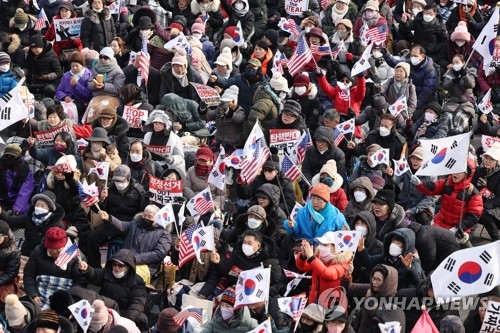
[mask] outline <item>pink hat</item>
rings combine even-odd
[[[186,52],[182,49],[178,49],[180,50],[177,50],[175,55],[171,61],[172,65],[175,64],[183,65],[187,67],[188,63],[187,61]]]
[[[461,21],[460,21],[451,35],[451,41],[455,42],[457,40],[464,40],[467,42],[471,41],[470,40],[470,33],[469,33],[465,22]]]
[[[204,33],[205,31],[205,26],[201,18],[197,18],[195,22],[192,26],[191,29],[191,33]]]

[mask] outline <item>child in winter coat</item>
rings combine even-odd
[[[319,173],[315,175],[312,179],[312,184],[313,186],[319,183],[322,183],[328,186],[330,190],[330,203],[339,209],[339,211],[343,214],[348,202],[346,194],[342,187],[343,182],[343,178],[337,173],[336,160],[329,160],[322,168]]]

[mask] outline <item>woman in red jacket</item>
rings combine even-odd
[[[451,231],[456,231],[459,226],[465,231],[477,224],[483,212],[483,201],[481,195],[471,182],[475,169],[475,163],[473,159],[468,158],[467,172],[458,173],[449,175],[447,179],[441,179],[436,182],[421,182],[417,176],[412,175],[411,182],[416,185],[418,190],[427,195],[442,195],[442,203],[439,211],[434,218],[434,225],[447,229]]]
[[[301,253],[296,259],[296,265],[299,270],[303,272],[312,272],[312,283],[308,298],[308,304],[313,303],[318,299],[322,292],[328,289],[339,287],[342,278],[345,274],[353,255],[352,252],[347,251],[343,252],[336,252],[334,244],[334,232],[328,231],[321,237],[315,239],[319,244],[314,251],[311,244],[306,240],[302,240]]]

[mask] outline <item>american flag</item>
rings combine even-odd
[[[150,56],[147,49],[147,40],[146,38],[142,38],[141,50],[139,54],[138,63],[138,70],[140,71],[140,75],[142,79],[144,79],[146,85],[148,81],[150,62]]]
[[[281,169],[284,174],[285,178],[287,178],[294,181],[295,180],[300,177],[301,173],[300,169],[292,162],[288,156],[289,155],[284,155],[284,156],[281,163]]]
[[[292,317],[293,321],[296,322],[299,320],[306,305],[306,298],[304,294],[303,294],[296,296],[292,297],[291,307]]]
[[[183,310],[173,317],[174,322],[179,326],[183,326],[188,317],[192,317],[197,320],[201,325],[203,320],[202,317],[202,311],[204,311],[200,308],[189,308]]]
[[[345,45],[344,41],[340,41],[332,50],[332,55],[333,57],[337,57],[338,53],[342,51],[347,52],[347,49]]]
[[[41,30],[46,27],[46,22],[48,22],[48,19],[45,12],[43,8],[42,8],[38,16],[37,20],[35,24],[34,30]]]
[[[290,59],[287,64],[288,66],[289,72],[292,77],[294,76],[308,64],[313,58],[311,51],[308,46],[306,42],[304,37],[300,38],[296,49],[294,53]]]
[[[301,30],[300,28],[295,21],[291,18],[287,19],[285,18],[281,18],[278,24],[278,27],[282,29],[284,31],[289,33],[294,36],[299,36]]]
[[[203,215],[211,211],[214,207],[214,206],[210,190],[211,189],[207,187],[192,198],[189,201],[186,206],[191,213],[192,216],[199,215]]]
[[[340,98],[345,101],[349,101],[350,99],[350,88],[346,85],[343,83],[339,81],[337,81],[337,84],[340,89]]]
[[[248,184],[252,183],[257,176],[260,170],[270,155],[269,149],[265,143],[263,133],[260,127],[257,121],[246,141],[244,150],[245,158],[240,162],[241,170],[242,175],[245,177]]]
[[[306,151],[308,147],[312,146],[311,138],[308,132],[309,131],[304,131],[300,139],[295,145],[293,151],[294,149],[295,155],[295,164],[298,165],[302,164],[303,160],[304,160]]]
[[[64,251],[59,254],[54,263],[59,267],[62,268],[68,264],[75,257],[80,255],[79,248],[78,250],[78,245],[74,242],[71,246],[67,247]]]
[[[366,37],[367,39],[372,41],[372,43],[385,43],[385,42],[387,38],[387,29],[386,25],[379,25],[381,26],[376,26],[371,28],[366,31]]]
[[[345,139],[345,137],[344,133],[340,132],[337,136],[334,141],[334,145],[337,146],[339,146],[341,142]]]
[[[192,243],[192,239],[193,233],[196,229],[201,228],[201,224],[197,224],[190,227],[183,231],[181,236],[179,248],[179,262],[178,267],[181,268],[185,264],[196,257],[196,254]]]
[[[323,56],[329,56],[331,51],[330,46],[328,45],[319,46],[315,45],[311,45],[310,48],[312,54]]]
[[[84,203],[87,207],[91,207],[99,202],[99,194],[96,190],[95,193],[89,194],[87,189],[89,188],[88,184],[86,189],[82,183],[78,182],[78,186],[79,196],[83,204]],[[97,190],[97,186],[96,188],[94,184],[95,189]]]
[[[325,11],[328,6],[334,1],[332,0],[321,0],[321,6],[324,11]]]

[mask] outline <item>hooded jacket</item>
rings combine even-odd
[[[4,34],[0,45],[5,53],[6,52],[10,57],[12,66],[13,67],[25,68],[25,54],[22,47],[21,42],[20,36],[14,33],[12,34]],[[2,4],[6,4],[3,1]],[[3,15],[3,8],[2,13]]]
[[[93,268],[89,266],[84,276],[89,282],[101,287],[99,294],[103,296],[107,297],[116,301],[119,307],[121,315],[134,321],[140,314],[144,312],[144,308],[146,300],[146,288],[143,279],[135,273],[136,265],[133,251],[126,249],[120,249],[107,261],[104,268]],[[126,264],[129,268],[125,276],[119,280],[113,274],[112,264],[113,260],[118,260]]]
[[[383,249],[383,243],[375,237],[376,233],[376,228],[375,217],[371,212],[367,211],[361,211],[353,218],[349,224],[352,230],[355,230],[355,223],[359,220],[364,221],[367,226],[367,234],[365,237],[365,252],[371,255],[377,255],[382,253]],[[355,256],[353,262],[355,268],[352,275],[353,282],[362,283],[370,283],[370,277],[371,267],[367,267],[367,266],[361,258],[360,256]]]
[[[198,111],[199,105],[196,101],[188,97],[182,96],[170,90],[170,93],[163,96],[160,103],[165,106],[172,113],[173,117],[172,122],[178,122],[182,124],[181,136],[183,132],[195,132],[205,128],[205,122],[201,118]],[[197,82],[195,81],[190,81],[191,82]]]
[[[221,235],[221,239],[226,243],[234,248],[236,243],[240,242],[243,238],[243,234],[248,230],[255,230],[260,232],[264,235],[271,237],[273,237],[276,232],[276,226],[268,223],[267,219],[264,219],[259,227],[255,229],[250,229],[247,224],[248,217],[249,213],[245,213],[240,215],[236,218],[233,228],[224,229]]]
[[[375,265],[382,263],[388,266],[394,267],[398,272],[398,289],[406,288],[412,285],[416,286],[425,278],[418,255],[415,248],[415,235],[412,230],[405,228],[400,228],[389,233],[384,237],[383,248],[383,253],[376,255],[370,255],[365,249],[359,253],[362,261],[370,271]],[[389,248],[393,240],[399,240],[403,245],[401,256],[406,257],[410,252],[416,254],[409,269],[404,265],[399,257],[394,257],[389,254]]]
[[[236,26],[240,22],[243,32],[243,36],[245,40],[246,40],[254,28],[255,20],[255,16],[253,12],[249,8],[248,0],[242,0],[245,6],[243,11],[247,10],[245,14],[241,16],[237,13],[233,5],[229,5],[228,0],[222,0],[221,3],[222,7],[228,15],[228,21],[226,22],[226,26]]]
[[[265,208],[266,212],[266,218],[269,224],[274,226],[276,232],[273,238],[276,242],[276,244],[280,244],[282,240],[286,233],[282,226],[283,221],[286,219],[286,215],[279,205],[281,196],[281,192],[278,186],[274,185],[271,183],[265,183],[260,186],[255,193],[255,196],[260,195],[264,195],[269,198],[270,204],[269,206]],[[255,199],[250,202],[250,206],[257,205],[258,203],[256,199]]]
[[[59,60],[50,43],[46,43],[40,55],[36,56],[30,51],[26,57],[26,63],[25,65],[28,72],[27,76],[32,78],[31,83],[44,84],[58,84],[61,77],[62,77],[63,73]],[[43,80],[37,79],[37,77],[41,76],[46,74],[47,78]]]
[[[222,27],[224,18],[220,6],[220,0],[212,0],[208,9],[202,8],[200,4],[197,0],[192,0],[190,5],[191,9],[191,12],[194,17],[197,17],[201,15],[208,14],[209,18],[206,23],[212,30],[214,32],[218,31]]]
[[[345,218],[350,222],[352,222],[354,217],[359,213],[363,211],[370,211],[372,206],[371,202],[375,195],[375,193],[371,182],[368,177],[361,176],[361,177],[356,178],[349,184],[347,194],[348,199],[348,203],[344,212]],[[355,201],[354,194],[354,188],[359,187],[365,189],[367,196],[365,200],[359,203]]]
[[[368,134],[363,145],[356,145],[356,151],[361,154],[366,154],[366,148],[373,144],[379,144],[382,148],[389,149],[389,158],[391,161],[394,159],[398,160],[402,158],[403,149],[406,144],[406,140],[395,128],[395,126],[392,127],[391,132],[388,136],[384,137],[379,134],[379,129],[374,129],[368,133]]]
[[[340,286],[341,279],[345,273],[354,253],[347,251],[335,253],[330,262],[326,263],[319,259],[319,255],[316,255],[311,258],[306,258],[300,255],[296,258],[296,264],[298,269],[303,272],[312,272],[312,283],[308,298],[308,304],[314,303],[318,299],[322,292],[330,288],[336,288]]]
[[[238,105],[235,110],[230,110],[227,112],[220,114],[217,107],[208,108],[206,117],[208,121],[215,121],[216,127],[215,137],[218,143],[223,145],[228,144],[237,147],[242,147],[245,143],[245,139],[241,130],[245,122],[245,111],[242,107]]]
[[[403,208],[399,205],[395,204],[394,208],[393,208],[388,217],[386,221],[381,221],[379,218],[375,217],[377,229],[376,238],[382,241],[386,234],[402,226],[403,221],[405,217],[405,212]]]
[[[14,19],[15,13],[10,17],[9,26],[9,32],[19,36],[21,43],[21,47],[29,47],[31,37],[37,33],[34,29],[37,19],[34,15],[28,14],[28,20],[26,28],[23,31],[15,27],[15,23]],[[29,8],[25,8],[25,13],[29,12]],[[18,7],[17,4],[12,7]]]
[[[18,275],[21,263],[21,256],[19,251],[16,245],[16,239],[14,234],[10,229],[7,237],[0,246],[0,271],[2,272],[0,275],[0,286],[5,286],[14,283],[14,282]]]
[[[283,107],[283,105],[276,94],[269,85],[258,87],[253,98],[253,105],[249,114],[247,120],[245,124],[245,132],[250,133],[253,127],[258,120],[261,127],[266,128],[270,125],[271,122],[277,118]]]
[[[5,205],[4,209],[9,207],[14,211],[25,213],[30,205],[31,196],[35,187],[35,183],[34,176],[25,160],[21,158],[18,165],[12,169],[2,165],[1,158],[0,161],[0,201]]]
[[[0,75],[0,98],[2,97],[16,87],[17,83],[16,77],[12,71],[8,70],[7,72],[1,72]]]
[[[314,135],[313,146],[309,147],[306,151],[305,157],[302,166],[302,172],[308,181],[311,181],[314,175],[320,172],[321,168],[327,161],[332,159],[336,161],[338,174],[345,178],[346,177],[345,160],[345,153],[333,144],[333,138],[329,134],[330,132],[327,127],[321,126],[316,131]],[[321,154],[316,147],[315,139],[320,139],[325,141],[328,143],[328,147],[327,151]]]
[[[116,30],[113,18],[108,7],[105,5],[101,13],[97,13],[91,9],[87,10],[84,14],[84,18],[81,25],[81,33],[80,38],[82,42],[82,46],[85,48],[89,48],[100,52],[102,48],[107,47],[111,42],[114,37],[116,37]]]
[[[349,101],[344,100],[341,95],[341,88],[338,86],[332,87],[327,81],[326,77],[323,75],[318,78],[319,85],[329,99],[333,100],[333,105],[334,103],[336,109],[340,114],[347,115],[349,108],[352,108],[355,113],[358,114],[360,113],[361,103],[365,97],[366,91],[366,82],[364,77],[356,77],[356,85],[352,87],[349,87],[350,91],[350,97]]]
[[[208,180],[210,173],[209,171],[206,176],[198,176],[195,171],[196,166],[194,165],[187,170],[185,180],[182,185],[192,190],[195,195],[206,189],[208,185],[210,188],[212,200],[216,208],[222,209],[223,204],[227,198],[226,191],[218,188],[212,184],[208,184]]]
[[[464,231],[474,226],[478,221],[483,212],[483,200],[481,195],[471,182],[473,176],[475,171],[475,163],[472,159],[468,159],[468,172],[466,178],[462,181],[458,183],[453,183],[452,175],[447,176],[449,178],[441,179],[435,182],[423,182],[416,188],[426,195],[442,195],[442,201],[440,209],[434,218],[434,225],[447,229],[457,227],[461,219],[461,226]]]

